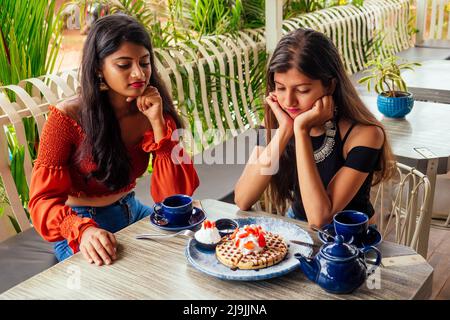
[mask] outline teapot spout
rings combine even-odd
[[[319,274],[319,265],[317,261],[313,259],[308,258],[298,253],[294,255],[300,262],[300,267],[304,273],[307,277],[309,279],[312,281],[317,283],[317,279]]]

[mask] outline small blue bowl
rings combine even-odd
[[[216,247],[220,241],[218,243],[214,243],[208,244],[210,243],[205,243],[201,242],[196,239],[195,239],[197,246],[204,250],[211,251],[215,250]]]
[[[413,95],[408,92],[396,92],[402,95],[398,97],[390,97],[386,96],[382,93],[378,95],[377,102],[378,109],[381,113],[387,117],[392,118],[402,118],[406,116],[412,110],[414,103]]]
[[[218,230],[221,237],[223,237],[234,232],[236,228],[240,227],[239,226],[236,220],[226,218],[222,218],[215,221],[216,227]],[[206,250],[215,250],[217,244],[221,242],[216,243],[212,244],[203,243],[194,237],[198,246],[199,247]]]
[[[222,237],[228,234],[232,234],[235,230],[235,229],[239,227],[238,223],[235,220],[226,218],[222,218],[215,221],[215,223],[221,237]]]

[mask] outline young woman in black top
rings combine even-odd
[[[266,142],[259,141],[258,145],[254,150],[244,171],[235,188],[235,203],[243,210],[249,209],[261,196],[267,187],[269,198],[279,212],[287,212],[287,216],[308,221],[307,223],[322,226],[331,222],[334,214],[345,209],[357,210],[373,216],[374,210],[369,198],[371,186],[389,178],[392,172],[392,154],[382,125],[366,107],[361,100],[346,73],[337,50],[329,38],[319,32],[307,29],[299,29],[283,37],[276,48],[270,61],[267,73],[267,92],[265,111]],[[268,175],[264,169],[277,167],[278,162],[278,170]]]

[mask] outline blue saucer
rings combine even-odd
[[[178,224],[173,224],[169,223],[165,225],[161,225],[156,221],[158,221],[155,217],[155,213],[153,212],[150,216],[150,221],[152,225],[157,227],[163,230],[173,231],[177,231],[192,228],[198,225],[204,221],[206,217],[205,213],[199,208],[195,207],[194,207],[192,216],[190,218],[187,224],[180,225]]]
[[[368,246],[375,246],[379,245],[382,241],[382,237],[381,235],[376,228],[375,225],[370,225],[368,228],[368,233],[366,238],[360,243],[356,244],[357,247],[361,249]],[[332,223],[323,227],[322,229],[331,235],[333,236],[337,235],[335,233],[334,224]],[[327,243],[332,241],[332,239],[330,239],[325,235],[322,234],[324,233],[319,233],[318,236],[320,240],[324,243]]]

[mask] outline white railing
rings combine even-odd
[[[189,43],[179,43],[174,49],[155,49],[156,64],[166,84],[172,93],[177,107],[187,123],[193,124],[184,139],[189,143],[196,137],[203,137],[203,133],[210,129],[217,129],[225,139],[229,133],[234,136],[260,122],[257,93],[252,91],[251,78],[260,63],[266,48],[264,28],[242,31],[236,36],[220,35],[216,37],[204,37],[200,40]],[[364,68],[364,45],[383,29],[386,35],[382,48],[383,52],[398,52],[411,46],[407,32],[409,0],[366,0],[364,6],[359,8],[350,5],[331,8],[303,15],[283,22],[283,33],[301,27],[308,27],[324,32],[333,40],[342,56],[348,73],[354,73]],[[78,86],[77,70],[69,70],[61,73],[23,80],[19,84],[0,87],[0,125],[3,129],[8,125],[13,125],[20,145],[27,146],[25,131],[22,119],[31,116],[36,121],[38,132],[42,132],[49,106],[75,94]],[[31,226],[23,208],[11,174],[9,155],[5,130],[0,130],[0,172],[14,215],[23,231]],[[25,148],[25,165],[26,181],[30,183],[32,163],[28,148]],[[194,154],[212,145],[204,139],[192,145]],[[17,98],[11,102],[7,97],[7,92],[13,92]],[[33,87],[30,95],[25,90],[27,85]]]
[[[417,17],[416,26],[419,31],[416,37],[416,40],[418,44],[422,43],[427,40],[450,40],[450,0],[416,0],[416,13]]]
[[[409,48],[412,44],[408,36],[409,0],[366,0],[363,7],[356,7],[351,5],[334,7],[324,10],[302,15],[285,22],[283,26],[286,31],[294,30],[299,27],[309,27],[327,34],[332,40],[337,47],[343,59],[347,72],[352,73],[358,72],[364,68],[364,46],[370,40],[382,32],[386,34],[381,49],[383,54],[387,55],[391,53],[395,53]]]
[[[245,130],[258,124],[260,120],[256,110],[255,95],[251,89],[251,78],[260,62],[260,54],[264,53],[265,43],[261,31],[247,30],[241,32],[236,36],[219,35],[212,37],[203,37],[200,41],[192,40],[188,43],[181,43],[171,49],[155,49],[156,64],[159,70],[165,70],[161,75],[172,92],[180,114],[193,125],[185,138],[190,143],[194,137],[203,137],[205,132],[212,129],[217,129],[224,138],[228,132],[235,136]],[[190,145],[194,147],[193,154],[201,152],[203,148],[208,148],[211,144],[204,138]]]

